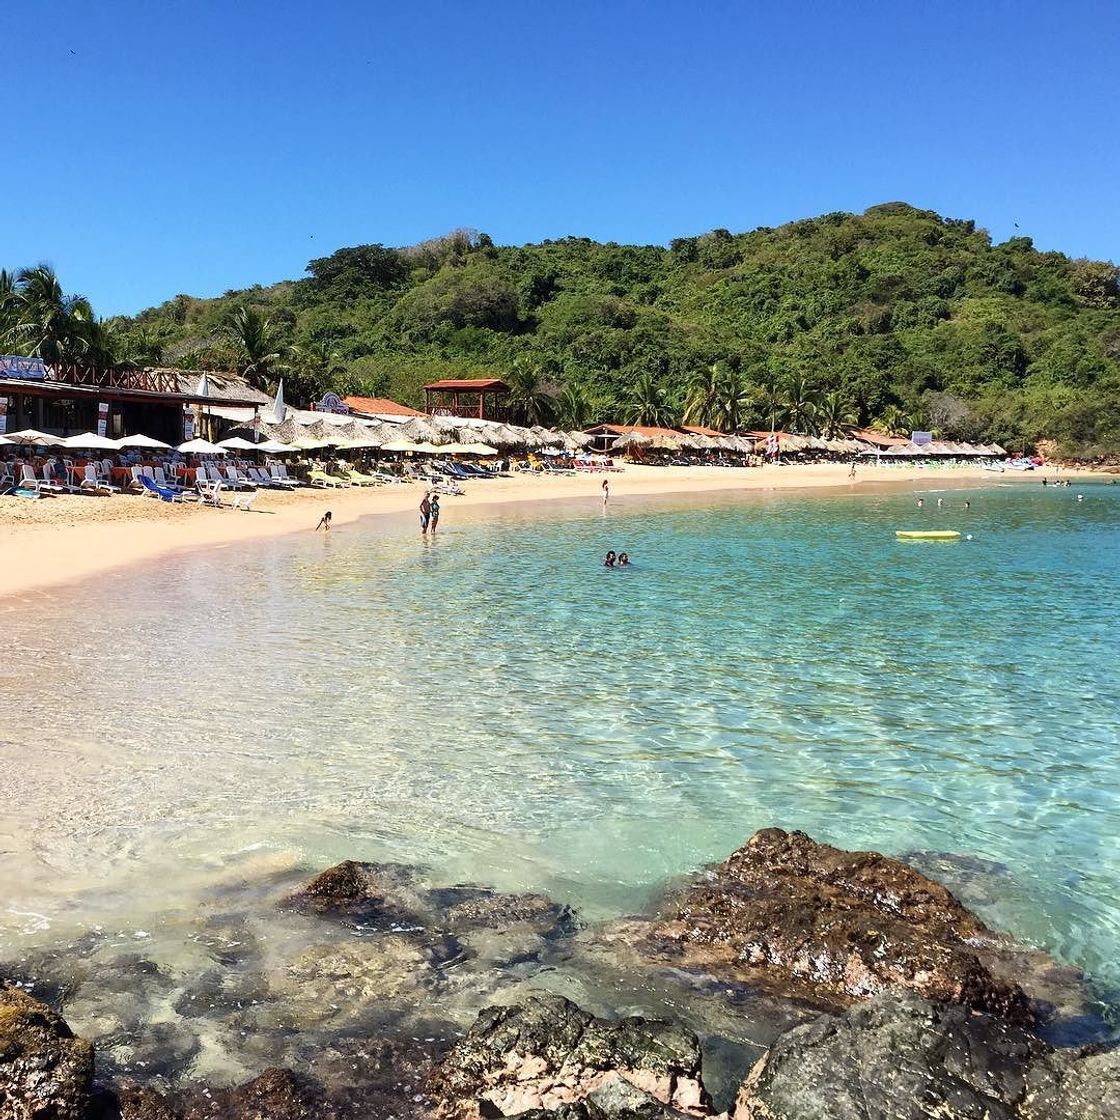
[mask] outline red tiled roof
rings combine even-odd
[[[588,434],[608,433],[620,436],[635,432],[650,438],[660,436],[679,437],[681,433],[675,429],[649,426],[635,425],[602,424],[588,430]]]
[[[385,398],[374,398],[350,396],[343,398],[343,402],[353,412],[374,415],[392,415],[421,416],[425,414],[420,411]]]
[[[510,387],[499,378],[489,378],[487,379],[448,379],[438,380],[423,387],[428,390],[456,390],[466,392],[501,391],[508,392]]]
[[[725,434],[713,428],[697,425],[681,425],[681,430],[694,434],[702,435],[710,437],[720,437]]]
[[[909,438],[892,436],[870,429],[856,429],[850,433],[852,438],[881,447],[895,447],[910,443]]]

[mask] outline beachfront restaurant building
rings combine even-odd
[[[424,409],[427,414],[493,420],[505,420],[507,415],[504,399],[510,393],[510,387],[499,378],[478,379],[443,379],[424,385]]]
[[[31,428],[60,438],[92,430],[113,439],[141,433],[174,445],[182,442],[206,416],[211,406],[219,404],[259,408],[271,399],[234,374],[197,373],[170,368],[153,368],[137,370],[95,370],[78,367],[54,367],[34,358],[0,355],[0,434]]]

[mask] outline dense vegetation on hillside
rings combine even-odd
[[[795,430],[831,432],[846,422],[876,423],[887,431],[930,426],[951,437],[1025,446],[1050,437],[1070,451],[1120,450],[1120,275],[1115,265],[1036,251],[1027,237],[996,244],[974,224],[891,202],[857,215],[838,213],[738,235],[720,229],[663,247],[599,244],[579,237],[520,247],[497,247],[486,235],[463,231],[404,250],[367,244],[309,262],[307,278],[201,300],[183,294],[134,318],[108,324],[123,360],[216,368],[238,367],[264,385],[283,375],[289,399],[311,399],[328,387],[417,403],[421,384],[437,376],[501,375],[514,384],[521,415],[574,426],[609,417],[654,422],[687,418],[725,428],[768,428],[772,421]]]

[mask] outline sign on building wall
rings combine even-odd
[[[344,403],[338,395],[332,392],[328,392],[323,397],[314,407],[316,411],[336,413],[337,414],[348,415],[350,410]]]
[[[98,403],[97,435],[103,437],[107,436],[107,430],[109,411],[109,403],[103,401]]]
[[[187,442],[194,438],[194,423],[192,410],[189,406],[185,406],[183,413],[183,442]]]
[[[43,380],[46,376],[45,365],[41,359],[9,355],[0,355],[0,377],[28,380]]]
[[[6,432],[7,418],[8,401],[7,397],[0,397],[0,436]]]

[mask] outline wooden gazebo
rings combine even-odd
[[[498,404],[498,399],[510,392],[509,386],[499,378],[480,379],[442,379],[424,386],[425,402],[425,413],[458,416],[476,416],[481,419],[502,419],[504,411]],[[467,404],[462,403],[465,396]]]

